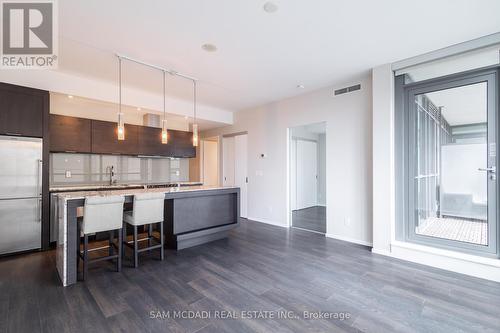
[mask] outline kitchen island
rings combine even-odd
[[[125,197],[125,202],[132,202],[134,194],[138,193],[153,192],[165,193],[164,223],[165,245],[178,250],[226,237],[231,229],[237,226],[239,222],[240,189],[236,187],[191,186],[186,187],[143,189],[145,188],[119,190],[66,192],[53,194],[56,201],[54,216],[57,222],[57,238],[56,265],[63,285],[67,286],[77,282],[77,253],[78,249],[77,236],[77,209],[84,205],[85,197],[98,196],[121,195]]]

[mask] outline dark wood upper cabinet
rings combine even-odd
[[[49,97],[48,92],[35,89],[0,83],[0,134],[9,135],[14,135],[32,137],[43,137],[43,125],[44,113],[48,113]]]
[[[168,139],[169,139],[167,144],[162,144],[161,139],[161,134],[162,130],[160,128],[141,126],[139,132],[139,147],[141,155],[162,156],[172,156],[173,146],[171,130],[168,131]]]
[[[70,152],[91,153],[91,120],[89,119],[79,118],[52,114],[50,117],[49,129],[50,127],[50,151],[55,152]]]
[[[161,144],[161,129],[159,128],[125,124],[125,140],[121,141],[117,140],[117,124],[113,122],[94,120],[58,115],[50,115],[50,151],[55,152],[71,152],[105,154],[140,155],[151,156],[182,157],[189,158],[196,157],[196,150],[192,143],[192,132],[172,130],[168,130],[168,144]]]
[[[125,140],[117,140],[117,124],[114,122],[92,120],[92,137],[91,141],[92,149],[91,149],[93,153],[108,154],[141,155],[139,147],[139,130],[140,126],[125,124]]]
[[[170,140],[173,146],[172,149],[172,155],[170,156],[177,157],[188,157],[186,158],[196,157],[196,147],[193,146],[192,137],[193,136],[192,132],[180,131],[174,130],[170,131]]]

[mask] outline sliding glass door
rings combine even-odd
[[[497,152],[497,71],[471,74],[407,85],[404,89],[406,117],[406,193],[407,205],[405,233],[407,240],[428,245],[469,252],[496,255],[498,234],[497,209],[497,182],[496,178]]]

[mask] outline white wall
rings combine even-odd
[[[394,76],[390,64],[375,67],[372,72],[373,87],[373,140],[372,144],[373,162],[373,251],[379,253],[390,252],[391,239],[393,239],[394,211],[395,207],[394,200],[394,191],[395,187],[394,178],[394,111],[393,107],[394,93]]]
[[[326,168],[328,172],[326,176],[327,188],[327,235],[366,244],[372,244],[372,221],[371,134],[371,78],[367,77],[360,80],[348,82],[341,86],[331,87],[234,114],[234,125],[208,131],[202,134],[207,137],[244,131],[248,131],[248,160],[249,174],[248,197],[248,218],[283,226],[288,226],[287,207],[287,154],[288,128],[317,122],[326,121]],[[333,88],[338,88],[361,83],[362,90],[333,97]],[[267,158],[261,158],[260,153],[265,153]]]
[[[318,201],[318,205],[326,206],[326,146],[326,134],[319,134],[318,137],[318,193],[317,197]]]

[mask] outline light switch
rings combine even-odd
[[[65,177],[67,178],[71,178],[72,176],[71,171],[67,170],[65,173]]]

